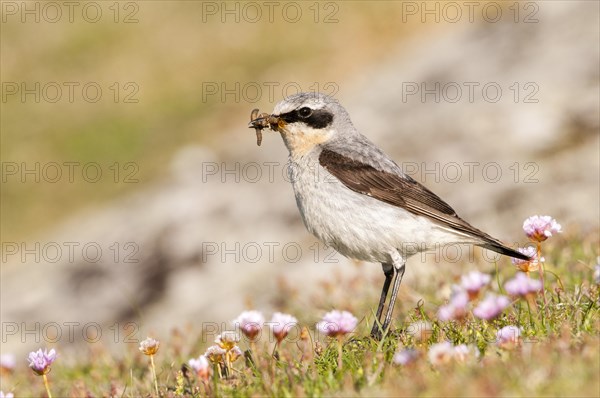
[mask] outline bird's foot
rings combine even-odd
[[[374,324],[370,333],[370,337],[374,340],[379,341],[381,341],[386,334],[387,334],[387,330],[385,329],[376,321]]]

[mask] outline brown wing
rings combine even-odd
[[[403,176],[375,169],[373,166],[352,159],[330,150],[324,149],[321,153],[319,159],[320,164],[349,188],[359,193],[367,195],[384,202],[404,209],[414,214],[427,217],[442,225],[450,227],[458,231],[486,240],[493,238],[472,226],[460,218],[451,207],[431,191],[408,176]]]
[[[367,195],[384,202],[404,209],[414,214],[427,217],[440,224],[473,237],[481,241],[478,245],[505,255],[526,260],[531,260],[527,256],[506,246],[499,241],[461,219],[451,207],[435,194],[408,176],[403,176],[379,170],[368,164],[349,158],[334,151],[324,149],[321,153],[319,159],[320,164],[347,187],[356,192]]]

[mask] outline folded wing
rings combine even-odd
[[[323,149],[319,157],[319,163],[348,188],[356,192],[406,210],[416,215],[427,217],[441,226],[446,227],[460,234],[475,238],[474,241],[480,241],[479,245],[508,256],[524,259],[529,259],[522,254],[505,246],[499,241],[461,219],[449,205],[432,192],[409,176],[379,170],[372,166],[329,149]]]

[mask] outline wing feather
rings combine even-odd
[[[442,225],[462,233],[478,238],[483,241],[497,241],[460,218],[453,208],[432,192],[409,176],[396,174],[379,170],[372,166],[350,158],[328,149],[324,149],[319,156],[319,163],[346,186],[356,192],[367,195],[384,202],[404,209],[414,214],[427,217]]]
[[[330,149],[323,149],[319,157],[319,163],[348,188],[356,192],[404,209],[416,215],[426,217],[443,227],[473,239],[475,244],[508,256],[530,261],[529,257],[504,245],[503,243],[471,225],[458,216],[453,208],[432,192],[409,176],[403,174],[380,170],[371,165],[344,155]]]

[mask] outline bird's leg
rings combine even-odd
[[[377,321],[380,321],[383,310],[391,282],[393,276],[395,272],[393,265],[388,263],[382,263],[382,266],[385,277],[384,285],[383,286],[379,303],[377,311],[376,316]]]
[[[392,264],[386,263],[382,263],[383,273],[384,271],[385,278],[377,311],[376,316],[371,332],[371,336],[375,338],[380,338],[382,331],[380,328],[381,321],[381,317],[391,282],[393,276],[395,272],[395,269]]]
[[[392,293],[388,306],[385,319],[381,329],[385,330],[388,328],[391,322],[392,316],[393,311],[398,292],[405,270],[405,263],[403,258],[402,264],[401,262],[396,270],[396,273],[393,286]],[[394,263],[394,267],[396,268],[396,263]]]

